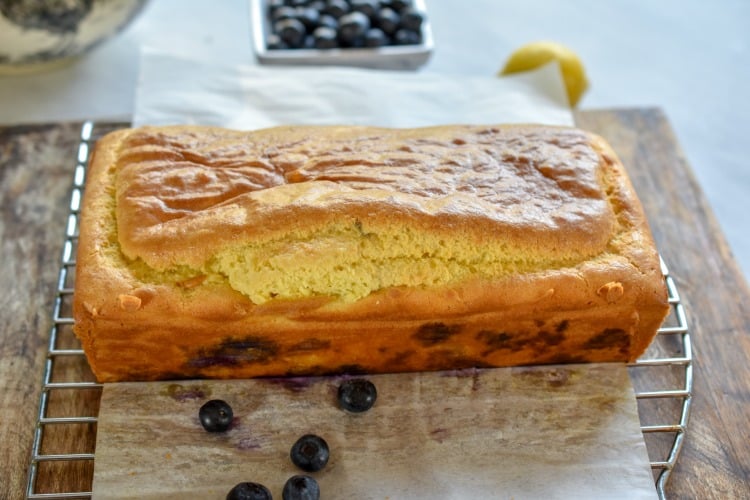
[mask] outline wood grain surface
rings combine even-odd
[[[61,227],[67,217],[70,182],[80,124],[0,128],[0,183],[2,251],[0,322],[0,406],[3,416],[0,432],[0,498],[21,498],[24,491],[38,403],[47,337],[51,323],[50,316],[56,287],[62,241]]]
[[[674,275],[687,310],[694,350],[694,394],[687,438],[670,481],[668,492],[673,498],[750,498],[750,293],[745,279],[733,258],[726,240],[676,140],[666,117],[657,109],[641,110],[618,110],[581,113],[576,118],[580,126],[599,133],[609,141],[622,160],[643,203],[659,249]]]
[[[647,212],[658,245],[675,278],[688,313],[695,358],[693,405],[684,447],[666,490],[669,498],[750,498],[750,430],[747,424],[750,408],[750,293],[722,233],[664,115],[657,108],[584,111],[576,115],[581,127],[600,133],[613,145],[629,172]],[[3,288],[0,336],[0,407],[4,412],[0,430],[0,499],[25,498],[28,467],[50,328],[53,324],[51,315],[60,264],[63,229],[67,219],[70,182],[74,170],[80,123],[0,128],[0,202],[3,210],[0,222],[3,250],[0,284]],[[83,491],[91,487],[92,468],[89,460],[71,466],[51,462],[42,466],[35,492]],[[93,451],[94,423],[65,426],[43,444],[46,453]],[[50,404],[50,411],[60,416],[81,411],[98,413],[99,392],[94,389],[71,403],[61,390]],[[60,363],[58,378],[91,376],[77,357]],[[653,418],[658,411],[641,407],[641,420]],[[65,342],[74,343],[65,331]]]

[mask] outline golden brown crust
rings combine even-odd
[[[140,128],[121,137],[116,178],[118,232],[123,251],[129,258],[140,258],[153,267],[166,267],[175,262],[201,265],[232,239],[272,238],[275,233],[285,234],[299,228],[324,227],[341,218],[368,220],[372,224],[404,224],[420,226],[434,232],[464,231],[464,237],[543,252],[588,256],[600,253],[613,230],[613,212],[602,189],[597,155],[588,135],[574,129],[527,127],[429,127],[410,130],[334,126],[325,127],[278,127],[250,133],[203,127]]]
[[[576,129],[533,126],[489,127],[448,126],[406,130],[347,127],[283,127],[251,133],[199,127],[147,128],[114,132],[99,141],[90,163],[81,221],[74,306],[75,330],[100,381],[201,377],[235,378],[362,371],[406,371],[546,363],[633,360],[643,352],[669,309],[657,255],[643,211],[621,164],[603,139]],[[482,273],[432,286],[391,286],[350,302],[321,294],[254,302],[225,282],[193,272],[170,280],[145,279],[141,267],[171,271],[176,266],[201,268],[223,247],[241,241],[268,240],[290,231],[323,228],[340,220],[366,219],[371,226],[403,226],[476,243],[477,248],[505,247],[505,253],[555,265],[530,265],[525,272]]]

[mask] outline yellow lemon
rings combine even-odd
[[[584,66],[577,54],[565,46],[555,42],[545,41],[538,41],[522,46],[511,54],[500,73],[502,75],[526,71],[538,68],[552,61],[558,61],[560,66],[570,105],[575,106],[589,85]]]

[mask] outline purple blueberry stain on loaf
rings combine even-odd
[[[440,322],[432,322],[421,325],[415,333],[413,337],[423,345],[428,347],[437,345],[445,342],[452,337],[460,332],[462,328],[461,325],[450,325]]]
[[[527,332],[514,332],[481,330],[476,336],[476,339],[488,346],[486,350],[482,352],[482,356],[487,356],[496,351],[503,350],[507,350],[513,352],[518,352],[527,349],[531,349],[536,353],[541,355],[564,342],[566,338],[565,332],[568,328],[568,321],[563,321],[556,327],[554,331],[540,330],[535,333]]]
[[[543,343],[544,346],[557,346],[565,340],[565,336],[563,333],[555,331],[556,332],[550,332],[543,330],[538,332],[536,339]]]
[[[570,364],[585,363],[591,361],[584,356],[563,353],[561,354],[556,354],[548,358],[546,361],[547,364]]]
[[[250,336],[242,338],[227,338],[216,347],[212,349],[202,351],[199,356],[191,360],[189,364],[197,368],[204,368],[214,366],[235,366],[254,363],[265,363],[275,358],[279,350],[278,344],[263,337]]]
[[[468,356],[450,349],[439,349],[430,352],[430,356],[425,366],[428,371],[444,370],[450,368],[458,370],[476,368],[489,368],[491,365],[479,357]]]
[[[487,345],[488,349],[483,352],[482,355],[486,356],[497,350],[504,349],[510,350],[514,352],[522,350],[524,346],[522,342],[518,342],[512,335],[503,331],[495,332],[487,330],[481,330],[476,336],[477,339]]]
[[[323,340],[315,338],[309,338],[290,346],[287,350],[290,352],[310,352],[321,351],[329,349],[331,345],[331,340]]]
[[[408,360],[416,355],[416,351],[412,349],[409,349],[395,352],[385,363],[385,367],[392,367],[392,371],[398,371],[399,368],[407,364]]]
[[[607,328],[597,335],[589,339],[583,346],[587,349],[604,349],[617,348],[624,353],[629,349],[631,341],[631,336],[625,330],[617,328]]]
[[[335,369],[330,373],[337,373],[353,375],[360,375],[365,374],[369,371],[365,367],[359,364],[345,364],[340,366],[336,369]]]

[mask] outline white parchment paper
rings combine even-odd
[[[590,364],[499,369],[369,375],[379,394],[374,407],[365,413],[349,414],[336,405],[335,394],[341,377],[237,380],[208,380],[105,384],[99,414],[93,491],[95,500],[221,500],[238,481],[256,481],[265,484],[278,500],[285,480],[301,472],[289,459],[289,448],[302,434],[312,432],[324,438],[330,446],[330,460],[323,470],[311,474],[320,484],[321,498],[348,500],[483,500],[654,499],[655,491],[641,435],[633,429],[638,417],[625,365]],[[222,398],[232,406],[236,420],[227,432],[212,435],[201,428],[196,413],[208,398]]]
[[[137,89],[134,118],[134,125],[199,124],[249,130],[284,124],[347,124],[406,127],[461,123],[479,124],[532,123],[573,125],[572,113],[567,103],[558,66],[553,65],[515,76],[482,78],[422,73],[407,73],[331,67],[311,68],[276,67],[268,68],[251,65],[224,65],[145,49],[142,53],[140,78]],[[624,365],[593,364],[577,367],[583,380],[592,380],[591,389],[607,397],[617,395],[618,417],[602,421],[596,430],[577,427],[587,419],[568,415],[559,423],[557,447],[572,436],[586,436],[586,442],[575,442],[576,454],[592,459],[569,468],[564,462],[546,461],[544,447],[524,450],[523,439],[537,434],[534,419],[514,418],[513,425],[505,427],[506,439],[519,439],[519,451],[503,457],[512,464],[501,468],[509,473],[497,477],[503,484],[496,498],[506,498],[502,491],[511,492],[512,498],[564,498],[574,491],[574,498],[601,498],[602,492],[609,492],[608,498],[655,498],[655,490],[641,431],[633,391]],[[529,404],[529,388],[522,388],[514,395],[512,387],[505,387],[502,397],[504,405]],[[540,396],[539,407],[549,405],[548,396]],[[591,412],[592,408],[581,403],[580,412]],[[604,374],[610,383],[604,388],[600,382]],[[102,467],[94,475],[102,482]]]
[[[410,127],[460,123],[483,124],[514,123],[539,123],[571,126],[573,122],[557,65],[548,65],[536,71],[503,78],[413,73],[330,67],[262,67],[251,65],[224,65],[147,50],[143,51],[133,120],[135,125],[194,124],[212,125],[238,129],[254,129],[283,124],[349,124],[400,127]]]

